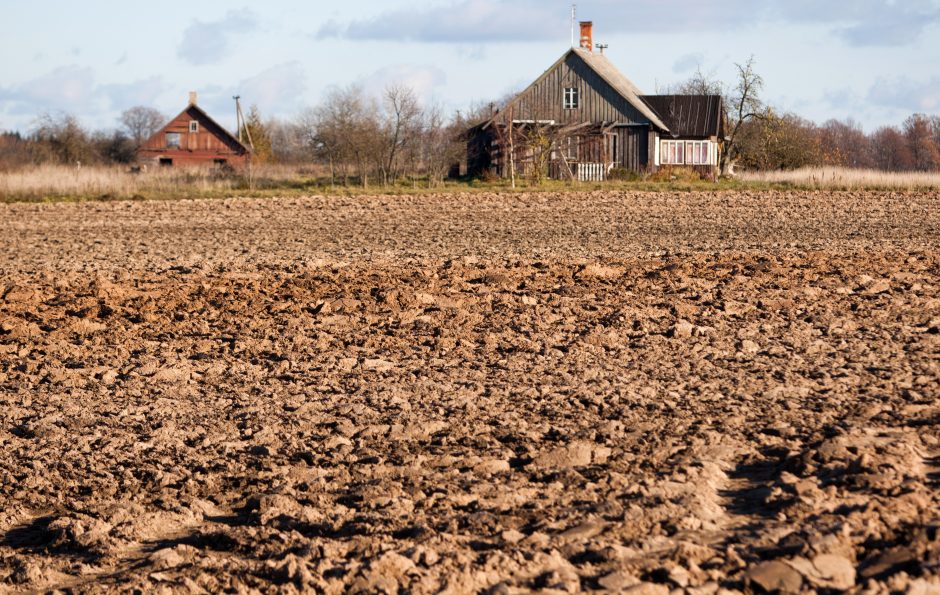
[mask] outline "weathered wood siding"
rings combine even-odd
[[[630,124],[649,124],[649,120],[618,93],[577,55],[574,51],[522,94],[514,104],[502,112],[499,119],[505,124],[508,120],[510,112],[513,120],[553,120],[560,124],[575,124],[584,122]],[[564,90],[570,87],[579,88],[579,107],[574,109],[564,109]]]
[[[619,149],[615,166],[629,169],[635,171],[642,171],[646,169],[649,161],[649,134],[650,130],[648,126],[628,126],[615,129],[618,136]]]

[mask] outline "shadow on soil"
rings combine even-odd
[[[93,561],[100,558],[100,554],[87,548],[79,547],[72,543],[61,543],[58,532],[50,528],[50,524],[57,518],[52,515],[37,517],[28,523],[10,529],[0,540],[0,547],[7,547],[24,554],[40,554],[58,556],[66,556],[88,562]]]

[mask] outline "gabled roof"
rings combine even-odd
[[[506,107],[514,104],[529,90],[538,84],[572,55],[578,57],[628,103],[636,109],[654,125],[667,133],[669,129],[659,116],[645,103],[640,98],[641,92],[637,86],[624,75],[602,54],[596,54],[581,48],[572,48],[567,51],[527,88],[509,103]]]
[[[185,112],[190,109],[194,109],[204,118],[218,129],[222,135],[227,137],[242,148],[247,152],[250,152],[250,149],[238,139],[238,138],[217,122],[195,103],[191,103],[184,111]]]
[[[144,147],[149,140],[159,136],[164,133],[169,126],[183,115],[189,113],[194,110],[196,114],[215,129],[214,132],[220,137],[229,142],[235,147],[239,148],[246,153],[250,153],[250,149],[235,136],[224,127],[217,122],[195,103],[191,103],[176,116],[171,119],[144,143]]]
[[[607,57],[601,53],[596,54],[579,48],[572,48],[569,53],[574,52],[626,100],[637,109],[654,124],[666,132],[670,130],[666,123],[639,98],[643,94],[634,83],[619,71]]]
[[[721,95],[653,95],[640,98],[655,111],[669,127],[669,129],[674,135],[682,137],[699,137],[724,136],[724,115]]]

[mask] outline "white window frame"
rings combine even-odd
[[[181,137],[180,133],[176,132],[166,132],[165,135],[165,142],[166,148],[177,149],[181,147]],[[171,143],[171,138],[175,140],[175,142]]]
[[[661,165],[693,165],[698,166],[715,165],[715,144],[708,140],[702,141],[670,140],[662,139],[660,145]]]
[[[563,105],[564,109],[578,109],[580,105],[580,95],[578,87],[566,87],[564,90],[564,96]]]
[[[199,131],[199,122],[196,120],[191,120],[189,123],[189,132],[192,133],[198,133]]]

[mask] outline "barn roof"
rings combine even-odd
[[[656,112],[640,99],[641,92],[637,86],[617,69],[603,54],[596,54],[581,48],[572,48],[568,50],[524,91],[518,95],[507,106],[514,104],[525,92],[534,87],[539,83],[570,56],[574,55],[578,57],[626,101],[636,109],[654,125],[667,133],[669,129]]]
[[[654,124],[663,130],[670,131],[669,127],[641,98],[642,93],[636,85],[614,66],[612,62],[603,54],[590,52],[580,48],[572,48],[569,53],[574,52],[603,79],[626,100],[637,109]],[[562,59],[568,56],[567,52]]]
[[[668,126],[670,131],[675,135],[681,137],[700,137],[723,136],[724,130],[724,117],[721,95],[647,95],[640,98],[657,113]]]
[[[191,103],[181,114],[193,109],[209,122],[217,128],[219,133],[220,134],[226,137],[242,148],[246,153],[249,152],[249,148],[238,139],[238,138],[217,122],[204,110],[197,103]]]
[[[187,114],[192,115],[193,112],[210,125],[214,130],[214,134],[228,141],[233,145],[246,153],[250,152],[249,148],[244,144],[234,135],[216,121],[204,110],[196,103],[191,100],[189,104],[178,115],[171,119],[158,131],[150,137],[152,139],[159,136],[164,133],[167,128],[182,115]]]

